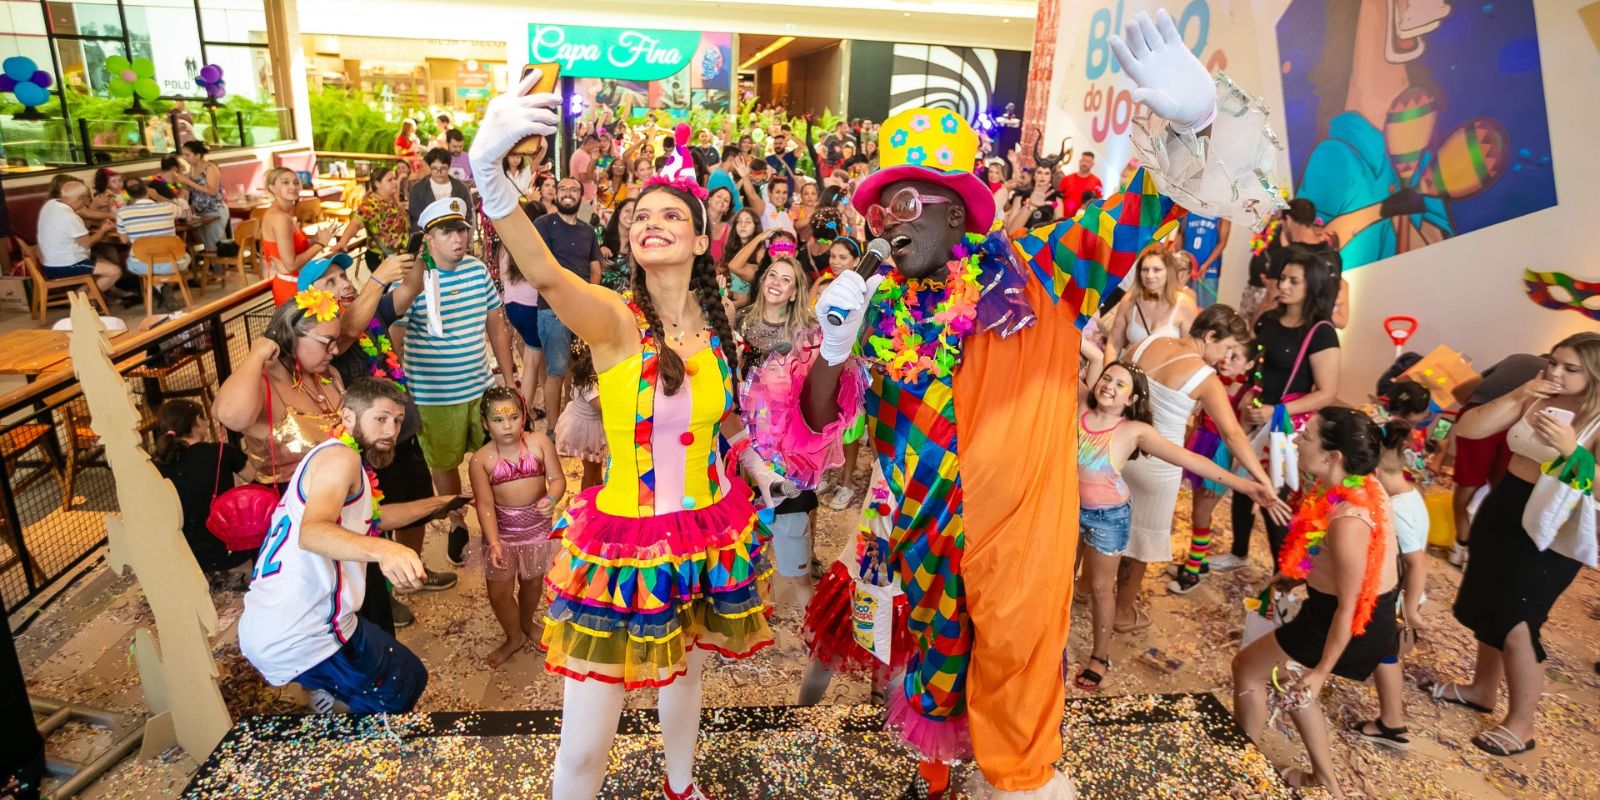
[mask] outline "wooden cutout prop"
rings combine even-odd
[[[1600,1],[1580,8],[1578,13],[1589,35],[1597,50],[1600,51]]]
[[[177,743],[172,713],[168,711],[157,714],[146,721],[140,748],[137,757],[142,760],[158,757]]]
[[[1468,358],[1446,345],[1440,345],[1403,373],[1401,377],[1417,382],[1429,390],[1434,403],[1442,409],[1448,409],[1457,404],[1452,391],[1458,386],[1478,377]]]
[[[160,474],[143,449],[137,427],[139,416],[132,394],[108,356],[110,348],[99,317],[81,292],[71,294],[72,329],[69,339],[69,353],[91,415],[91,427],[104,446],[105,456],[115,480],[120,514],[106,516],[111,569],[118,574],[131,566],[154,616],[160,648],[136,641],[135,654],[152,715],[169,711],[177,740],[196,762],[203,762],[233,725],[218,686],[210,639],[217,629],[217,615],[206,580],[183,535],[181,507],[175,487]],[[156,708],[180,697],[170,708]]]

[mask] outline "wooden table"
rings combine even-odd
[[[267,208],[271,203],[270,198],[264,194],[241,198],[236,198],[225,202],[232,218],[243,220],[249,219],[252,212],[259,208]],[[334,185],[325,185],[312,190],[302,190],[300,196],[302,200],[316,199],[321,200],[329,200],[337,197],[341,191],[341,187]]]
[[[69,360],[68,343],[69,332],[43,329],[23,329],[0,335],[0,375],[23,375],[31,382],[32,378],[61,366]],[[110,337],[120,336],[124,331],[107,331]]]

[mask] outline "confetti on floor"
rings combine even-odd
[[[237,725],[188,786],[184,798],[461,798],[546,798],[559,735],[560,715],[554,712],[435,713],[392,716],[256,716]],[[1289,797],[1264,756],[1246,741],[1216,698],[1202,693],[1071,699],[1063,732],[1068,752],[1059,766],[1077,781],[1083,798],[1144,798]],[[837,800],[898,797],[915,770],[911,755],[882,730],[882,714],[872,706],[722,708],[705,711],[696,780],[712,797]],[[654,711],[625,711],[602,798],[659,798],[663,767]]]

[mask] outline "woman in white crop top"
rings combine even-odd
[[[1104,364],[1114,363],[1126,349],[1137,345],[1149,338],[1159,337],[1180,338],[1199,312],[1193,300],[1179,290],[1183,278],[1181,261],[1161,251],[1150,251],[1141,258],[1137,272],[1137,285],[1117,307],[1107,343]]]
[[[1503,721],[1472,739],[1474,746],[1494,755],[1512,755],[1532,749],[1537,705],[1545,682],[1540,629],[1554,603],[1574,580],[1582,564],[1555,549],[1539,550],[1522,525],[1522,517],[1545,463],[1571,457],[1579,448],[1593,451],[1600,422],[1600,333],[1579,333],[1562,340],[1552,349],[1545,372],[1515,391],[1463,415],[1455,431],[1461,438],[1480,439],[1505,430],[1512,456],[1506,476],[1494,485],[1473,521],[1470,536],[1472,551],[1453,609],[1455,618],[1473,632],[1478,643],[1475,673],[1470,684],[1438,683],[1429,687],[1434,699],[1490,713],[1496,704],[1502,674],[1508,687],[1509,707]]]

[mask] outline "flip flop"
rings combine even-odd
[[[1105,673],[1097,672],[1093,668],[1085,666],[1074,679],[1074,686],[1084,692],[1098,692],[1105,677]],[[1112,669],[1111,662],[1107,659],[1091,655],[1090,662],[1098,662],[1104,665],[1106,674]]]
[[[1114,633],[1127,633],[1150,627],[1153,623],[1151,616],[1144,608],[1135,607],[1135,620],[1132,624],[1126,625],[1122,625],[1118,624],[1113,626]]]
[[[1429,693],[1433,699],[1440,702],[1462,706],[1470,709],[1479,713],[1493,713],[1493,709],[1463,698],[1460,692],[1460,686],[1452,683],[1433,682],[1429,685],[1420,687]]]
[[[1349,726],[1349,730],[1361,738],[1377,745],[1400,749],[1410,748],[1410,741],[1406,736],[1409,729],[1405,726],[1390,729],[1379,718],[1368,721],[1359,721]],[[1376,732],[1368,732],[1368,726],[1376,727]]]
[[[1480,733],[1471,740],[1473,745],[1484,752],[1501,757],[1518,755],[1533,750],[1536,744],[1532,739],[1525,742],[1503,725],[1498,725]]]

